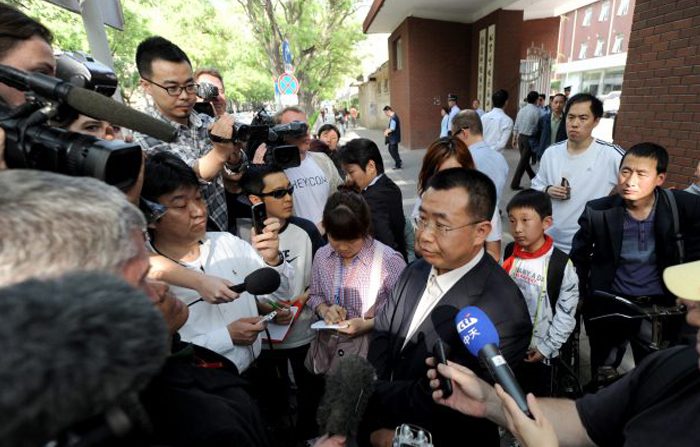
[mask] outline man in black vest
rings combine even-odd
[[[401,132],[400,121],[398,116],[388,104],[382,109],[389,120],[388,128],[384,132],[385,138],[385,142],[388,146],[388,149],[390,154],[394,160],[395,164],[395,169],[402,169],[402,161],[399,154],[398,144],[401,142]]]

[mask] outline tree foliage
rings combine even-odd
[[[352,0],[239,0],[252,27],[254,37],[264,51],[267,59],[266,68],[274,78],[284,72],[284,64],[280,50],[283,40],[288,39],[292,50],[295,75],[300,80],[302,104],[308,108],[315,108],[321,98],[331,96],[340,85],[345,78],[356,76],[359,65],[359,61],[354,53],[354,47],[362,38],[361,28],[355,20],[356,2]]]
[[[201,67],[215,67],[221,71],[225,81],[227,96],[239,105],[251,106],[273,100],[273,81],[285,70],[280,50],[283,39],[289,40],[294,55],[295,75],[300,79],[302,103],[308,108],[315,107],[321,98],[331,97],[347,78],[356,76],[360,61],[354,56],[354,46],[362,37],[359,24],[354,20],[355,0],[241,0],[237,2],[220,0],[122,0],[125,23],[123,31],[107,28],[107,34],[123,97],[131,103],[139,81],[134,58],[137,44],[150,35],[161,35],[179,45],[189,56],[195,69]],[[39,0],[7,0],[46,25],[55,34],[55,46],[64,50],[89,52],[89,47],[80,16]]]

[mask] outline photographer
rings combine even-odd
[[[215,120],[207,115],[193,113],[193,108],[196,102],[197,85],[194,78],[191,63],[187,55],[176,45],[161,37],[156,36],[146,39],[138,45],[136,56],[136,63],[141,79],[141,85],[145,92],[153,101],[153,105],[149,106],[145,112],[172,125],[179,130],[175,142],[167,143],[139,133],[135,134],[135,139],[148,154],[161,151],[173,153],[193,168],[199,179],[209,212],[208,228],[223,232],[228,229],[227,209],[221,172],[227,161],[235,163],[240,156],[232,142],[234,120],[233,116],[225,114]]]
[[[51,45],[54,36],[47,28],[11,6],[0,4],[0,63],[30,72],[36,72],[53,75],[55,71],[56,64]],[[10,106],[17,106],[26,102],[24,93],[0,82],[0,101]],[[0,170],[7,168],[4,161],[5,135],[4,130],[0,128]]]
[[[286,144],[296,145],[299,149],[301,164],[297,167],[284,169],[286,174],[295,189],[294,200],[294,208],[296,216],[304,218],[315,223],[319,229],[323,233],[321,222],[324,207],[329,196],[335,192],[342,183],[341,179],[333,162],[328,156],[322,153],[310,152],[310,136],[307,134],[298,138],[288,138]],[[296,121],[307,123],[307,117],[302,109],[292,106],[284,109],[275,117],[278,124],[286,124]]]
[[[194,73],[195,80],[198,84],[207,83],[217,88],[218,92],[218,95],[211,99],[209,102],[215,116],[220,117],[225,115],[227,111],[227,100],[225,94],[225,89],[221,73],[216,68],[200,68]],[[200,97],[197,102],[202,101]]]

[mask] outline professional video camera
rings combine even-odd
[[[0,82],[26,93],[27,103],[13,109],[0,100],[0,125],[6,132],[5,159],[9,168],[26,168],[52,171],[75,176],[92,176],[124,190],[134,183],[138,175],[142,160],[141,149],[138,145],[121,141],[109,141],[48,126],[49,121],[68,115],[80,113],[145,133],[166,141],[172,141],[175,135],[174,128],[117,102],[93,90],[105,93],[116,90],[116,76],[109,69],[89,58],[73,53],[64,53],[58,56],[58,73],[69,81],[38,73],[28,73],[10,66],[0,65]],[[87,87],[78,87],[71,82]]]
[[[272,119],[263,107],[256,115],[250,125],[237,126],[235,130],[235,137],[236,141],[247,143],[245,151],[249,159],[253,160],[256,149],[263,143],[268,147],[264,157],[265,164],[275,164],[284,169],[299,166],[301,162],[298,147],[294,145],[285,145],[283,140],[304,137],[308,132],[308,124],[296,121],[285,124],[274,125]]]

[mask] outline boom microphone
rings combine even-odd
[[[246,276],[243,283],[235,285],[230,287],[230,290],[240,294],[247,291],[249,293],[253,295],[266,295],[274,292],[279,288],[281,281],[279,273],[271,267],[265,267],[254,271]]]
[[[359,356],[354,355],[341,358],[334,373],[327,375],[324,396],[318,409],[317,418],[321,432],[330,435],[343,435],[351,439],[357,434],[357,430],[373,391],[376,378],[375,370],[366,359]]]
[[[487,365],[493,379],[502,386],[505,391],[512,397],[520,409],[530,417],[532,417],[527,404],[526,397],[507,362],[503,357],[498,346],[500,341],[498,333],[493,323],[482,310],[473,306],[462,309],[456,316],[455,321],[456,327],[462,341],[472,355],[481,359]]]
[[[146,134],[163,141],[170,142],[175,139],[177,130],[169,124],[126,106],[97,92],[77,87],[70,83],[51,76],[39,73],[28,73],[10,66],[0,64],[0,82],[22,91],[32,91],[45,98],[65,103],[79,112],[96,119],[107,121],[114,124]]]
[[[74,273],[61,278],[43,281],[30,280],[0,290],[0,383],[4,384],[0,398],[0,445],[27,446],[42,445],[79,423],[104,413],[112,422],[115,408],[127,409],[124,404],[134,405],[134,394],[140,391],[161,368],[168,350],[168,332],[162,316],[148,297],[112,275],[96,273]],[[133,425],[133,418],[124,418],[110,427],[120,426],[126,433]]]

